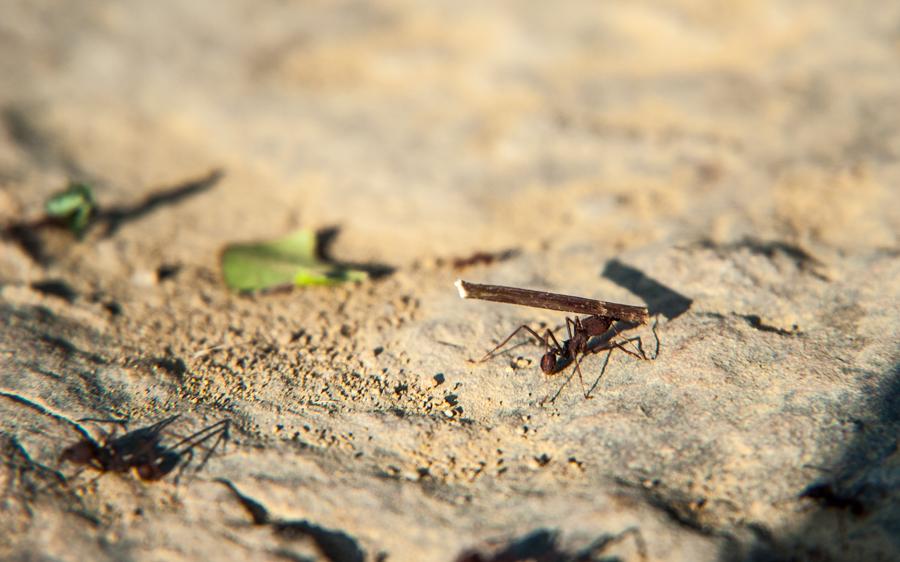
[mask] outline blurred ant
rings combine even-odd
[[[163,432],[181,416],[175,415],[148,426],[131,431],[117,438],[112,434],[104,435],[102,442],[97,440],[79,424],[86,421],[126,424],[121,420],[83,418],[76,422],[36,402],[17,393],[0,390],[0,395],[49,417],[70,425],[83,436],[81,440],[65,448],[59,456],[59,463],[69,462],[96,470],[102,474],[109,472],[126,473],[134,469],[140,479],[146,481],[158,481],[177,469],[176,483],[183,472],[193,461],[195,447],[205,448],[206,452],[195,472],[200,472],[220,444],[223,449],[230,438],[230,420],[219,421],[171,444],[163,443]],[[203,445],[213,439],[211,447]]]
[[[148,481],[158,481],[178,468],[177,481],[182,473],[193,460],[193,449],[212,439],[216,439],[208,449],[196,471],[200,471],[220,444],[224,445],[229,439],[230,420],[223,420],[207,427],[171,445],[165,445],[162,441],[162,432],[181,416],[175,415],[143,428],[134,430],[116,438],[106,437],[102,445],[90,436],[64,449],[60,456],[60,462],[70,462],[96,470],[102,473],[110,472],[125,473],[133,468],[141,480]],[[116,421],[114,420],[89,420],[93,421]]]

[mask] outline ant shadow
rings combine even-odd
[[[100,525],[100,519],[94,515],[85,500],[85,496],[70,487],[68,478],[59,470],[35,460],[16,435],[0,431],[0,455],[3,460],[0,466],[6,470],[3,476],[6,484],[0,498],[0,513],[5,519],[11,508],[17,507],[22,510],[31,518],[35,517],[34,506],[50,492],[61,507],[67,511],[77,515],[95,525]]]
[[[456,558],[456,562],[523,562],[535,560],[543,562],[597,562],[601,561],[611,562],[621,560],[618,556],[609,556],[603,554],[608,548],[623,541],[630,536],[634,536],[635,546],[640,560],[647,560],[647,546],[638,528],[631,527],[617,534],[602,534],[584,548],[569,552],[559,546],[559,534],[556,530],[538,529],[522,537],[513,540],[493,554],[486,554],[474,549],[465,550]]]

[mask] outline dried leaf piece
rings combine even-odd
[[[316,236],[313,231],[304,229],[295,232],[283,238],[267,242],[229,245],[222,254],[222,272],[226,283],[230,288],[241,291],[250,291],[268,289],[289,285],[303,286],[316,285],[334,285],[350,281],[362,281],[368,278],[367,272],[319,260],[316,254]]]

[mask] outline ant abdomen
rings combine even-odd
[[[168,451],[152,461],[141,464],[136,467],[137,474],[142,480],[151,481],[159,480],[167,475],[179,464],[182,459],[182,455],[174,451]]]

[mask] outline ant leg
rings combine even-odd
[[[84,490],[98,481],[106,472],[102,472],[97,476],[86,483],[71,487],[69,486],[87,469],[83,468],[78,468],[71,476],[67,477],[60,473],[64,480],[59,483],[68,490],[75,492],[79,490]],[[34,493],[39,494],[49,489],[55,485],[51,483],[45,486],[36,489]],[[83,506],[83,497],[79,494],[75,494],[80,499],[78,500]]]
[[[597,378],[592,385],[588,392],[590,393],[594,391],[598,385],[607,368],[612,351],[615,348],[611,346],[608,350],[599,374]]]
[[[575,369],[569,375],[553,396],[548,400],[542,401],[542,405],[547,402],[552,403],[558,398],[562,391],[576,373],[578,375],[584,397],[589,399],[589,391],[585,391],[584,379],[580,367],[580,363],[583,355],[576,359]]]
[[[585,355],[581,354],[576,361],[575,369],[578,375],[585,400],[586,399],[590,398],[589,393],[585,389],[583,377],[580,367],[580,362]]]
[[[554,334],[550,329],[547,329],[545,333],[543,341],[544,341],[546,347],[546,351],[555,350],[557,354],[562,355],[563,351],[563,346],[559,343]],[[555,347],[555,348],[550,346],[549,342],[551,339]],[[570,340],[571,338],[571,332],[570,334]]]
[[[108,432],[98,428],[98,432],[101,438],[102,447],[106,447],[108,445],[116,439],[117,433],[116,426],[112,426],[114,427]]]
[[[592,390],[598,385],[608,365],[611,354],[614,349],[618,349],[630,355],[643,360],[649,360],[645,355],[636,353],[624,347],[624,343],[632,342],[636,339],[640,342],[640,337],[636,337],[625,341],[626,342],[609,342],[608,346],[608,351],[602,368],[600,374],[592,387]],[[641,347],[640,350],[643,354],[643,350]]]
[[[137,430],[134,432],[141,431],[145,431],[150,434],[156,435],[160,434],[163,430],[180,418],[181,414],[177,414],[172,416],[171,416],[141,430]]]
[[[643,340],[639,335],[625,340],[621,343],[632,343],[637,351],[637,353],[626,350],[624,347],[616,346],[623,351],[643,360],[654,360],[658,358],[660,347],[660,340],[657,332],[658,322],[658,316],[657,314],[651,327],[651,331],[656,342],[655,350],[651,358],[647,355],[643,348]],[[620,334],[619,330],[613,327],[614,335],[618,335]]]
[[[558,398],[562,391],[569,382],[574,375],[574,370],[566,379],[556,392],[551,398],[542,400],[540,404],[542,407],[546,403],[553,403]]]
[[[620,343],[610,341],[615,337],[621,334],[617,326],[612,326],[613,334],[610,338],[608,345],[613,345],[633,356],[643,360],[647,360],[649,359],[646,355],[643,349],[643,343],[640,336],[634,336],[636,337],[626,339]],[[622,343],[631,343],[637,351],[637,352],[630,351],[621,346]],[[637,344],[633,343],[636,341],[638,342]]]
[[[209,426],[205,427],[186,437],[184,437],[168,448],[174,450],[185,444],[185,450],[199,445],[214,435],[222,431],[223,426],[227,426],[230,422],[230,420],[223,420]]]
[[[527,331],[537,339],[541,343],[548,345],[546,339],[540,336],[531,328],[527,325],[523,324],[509,335],[508,337],[488,352],[479,360],[475,363],[482,363],[494,357],[498,351],[503,347],[514,337],[523,330]]]
[[[224,420],[198,432],[198,435],[207,432],[209,433],[204,436],[198,441],[191,443],[182,452],[175,452],[178,458],[178,468],[174,481],[175,486],[177,487],[183,474],[194,459],[194,447],[202,447],[202,443],[211,438],[216,437],[215,441],[209,448],[197,468],[192,471],[194,475],[198,474],[204,467],[220,443],[225,444],[228,440],[228,429],[230,422],[229,420]],[[214,431],[208,432],[211,428],[216,428]]]
[[[103,418],[98,418],[86,417],[75,420],[80,423],[87,422],[111,424],[113,426],[111,431],[108,432],[98,427],[98,431],[100,434],[104,445],[113,441],[116,436],[118,426],[121,426],[127,433],[129,420],[127,419]]]
[[[87,490],[91,486],[97,483],[98,480],[107,474],[107,471],[101,471],[98,475],[86,483],[80,485],[75,487],[74,490]],[[73,480],[82,473],[85,469],[80,469],[69,479]]]
[[[221,442],[223,449],[229,438],[230,420],[226,419],[202,429],[190,436],[183,439],[169,449],[180,455],[188,455],[188,460],[179,468],[179,473],[184,470],[193,458],[193,449],[196,447],[204,448],[202,444],[210,439],[215,438],[214,443],[209,447],[195,472],[199,472],[205,465]],[[184,445],[183,449],[178,452],[177,448]]]
[[[192,461],[194,456],[192,449],[188,449],[183,455],[187,458],[183,462],[179,462],[179,467],[176,473],[174,480],[174,485],[177,487],[184,472],[187,467]]]
[[[194,460],[194,451],[196,447],[204,448],[203,443],[215,437],[216,441],[208,448],[200,464],[193,472],[197,473],[201,471],[220,443],[228,440],[228,428],[231,420],[222,420],[178,441],[175,445],[154,452],[153,456],[135,467],[141,479],[151,481],[160,480],[177,468],[178,470],[175,474],[175,486],[177,486],[188,467]]]
[[[621,342],[610,342],[610,351],[616,348],[632,356],[642,360],[649,360],[649,359],[644,352],[641,338],[638,336],[627,339]],[[639,342],[634,346],[639,352],[635,352],[625,348],[623,344],[630,343],[634,344],[635,341]]]
[[[599,383],[607,368],[611,354],[614,349],[618,349],[626,353],[639,359],[647,360],[648,359],[643,353],[643,349],[639,348],[641,355],[624,347],[623,342],[609,342],[607,346],[594,351],[595,352],[599,352],[606,349],[607,353],[605,358],[599,375],[590,388],[589,393],[595,389]],[[625,341],[624,343],[633,342],[636,338],[639,342],[640,340],[639,336]]]
[[[208,461],[221,442],[223,453],[230,437],[229,432],[230,424],[230,420],[224,420],[215,424],[208,429],[217,428],[195,444],[199,446],[205,441],[215,436],[216,438],[214,442],[205,455],[196,470],[196,472],[200,472]]]

